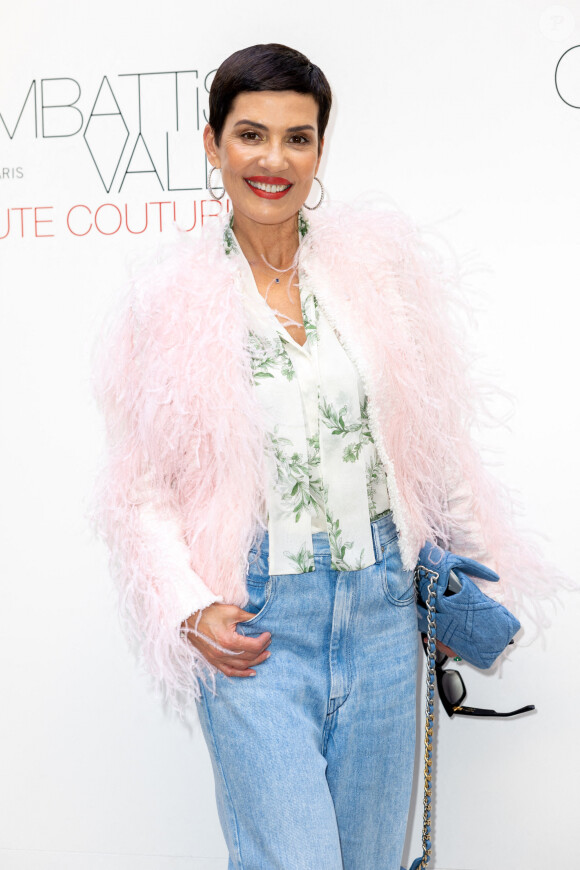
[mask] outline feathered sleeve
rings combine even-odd
[[[109,318],[94,349],[93,376],[94,393],[105,420],[107,449],[93,496],[91,513],[94,526],[109,547],[111,572],[119,589],[122,625],[132,647],[171,707],[181,715],[192,700],[199,697],[199,679],[213,684],[215,670],[180,631],[180,623],[195,611],[224,598],[213,593],[192,567],[190,550],[185,541],[179,505],[175,492],[175,475],[167,472],[172,463],[154,463],[152,457],[177,454],[171,443],[160,445],[156,417],[172,399],[170,395],[160,396],[159,384],[146,372],[153,352],[148,347],[147,317],[151,312],[151,301],[141,298],[137,281]],[[195,429],[192,425],[191,450],[195,452]]]
[[[475,354],[470,351],[468,322],[473,314],[466,307],[466,291],[459,261],[443,255],[407,217],[401,217],[397,233],[399,281],[411,321],[416,325],[414,339],[426,373],[427,393],[421,412],[426,426],[434,427],[440,435],[430,440],[443,446],[440,461],[443,467],[442,512],[436,535],[437,543],[459,554],[473,557],[495,569],[502,579],[496,589],[484,589],[518,611],[528,613],[536,626],[546,624],[546,616],[538,602],[540,598],[553,597],[559,586],[570,585],[564,575],[545,559],[532,535],[517,526],[514,494],[487,467],[475,438],[486,425],[499,425],[486,398],[498,391],[498,387],[472,375]]]

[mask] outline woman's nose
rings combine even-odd
[[[288,163],[282,142],[272,140],[267,143],[263,153],[260,162],[262,166],[272,172],[284,170],[288,167]]]

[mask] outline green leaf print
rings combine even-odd
[[[311,491],[310,478],[310,468],[308,458],[296,451],[288,453],[288,446],[293,447],[290,439],[278,436],[278,425],[270,435],[270,443],[273,453],[276,469],[276,480],[275,487],[284,501],[289,503],[290,510],[294,515],[296,523],[300,520],[303,510],[308,510],[311,514],[316,510],[317,494],[315,489]]]
[[[345,405],[338,410],[323,397],[319,404],[320,419],[327,428],[331,429],[332,433],[343,437],[350,433],[360,430],[361,426],[361,422],[357,422],[349,424],[345,424],[344,417],[347,412],[347,406]]]
[[[362,566],[364,554],[364,548],[360,553],[356,562],[353,560],[349,561],[345,559],[346,551],[352,549],[354,541],[342,541],[342,531],[339,523],[339,519],[334,519],[327,507],[326,512],[327,527],[331,554],[331,568],[334,570],[344,571],[359,570]]]
[[[379,479],[379,475],[382,469],[381,461],[377,458],[373,458],[366,465],[366,478],[367,494],[369,505],[369,511],[372,518],[376,513],[376,491]]]
[[[308,447],[308,461],[310,466],[319,466],[321,461],[320,450],[319,434],[317,433],[307,439]]]
[[[348,445],[345,449],[343,453],[343,460],[346,462],[350,462],[354,463],[358,460],[363,446],[361,441],[359,441],[354,444]]]
[[[364,569],[365,565],[364,556],[364,547],[361,551],[358,561],[352,564],[351,570],[360,570]]]
[[[323,398],[320,403],[320,419],[331,431],[333,435],[338,435],[344,438],[355,433],[358,437],[345,446],[342,457],[344,462],[354,463],[359,459],[363,446],[368,443],[373,443],[372,437],[369,426],[367,406],[367,397],[360,406],[360,418],[352,422],[345,422],[345,418],[352,417],[346,405],[337,410],[331,403]]]
[[[321,459],[319,439],[319,435],[316,434],[307,439],[307,443],[311,501],[313,508],[312,513],[314,513],[316,508],[323,514],[325,510],[325,503],[323,485],[318,469],[321,463]]]
[[[284,355],[284,359],[281,368],[281,372],[283,376],[287,378],[288,381],[292,381],[296,375],[294,367],[290,358],[287,353],[285,347],[283,351]]]
[[[284,555],[295,564],[298,569],[297,573],[308,573],[315,570],[314,560],[314,556],[313,552],[307,549],[305,545],[295,554],[288,551],[284,551]]]
[[[279,370],[290,382],[296,375],[294,368],[282,341],[278,338],[274,341],[250,331],[248,340],[252,373],[254,384],[259,384],[262,379],[275,377],[272,371]]]
[[[360,407],[361,421],[361,437],[365,443],[374,443],[369,423],[368,406],[368,397],[366,394]]]
[[[308,340],[314,339],[314,340],[318,341],[318,329],[315,315],[315,311],[311,312],[308,302],[306,302],[303,307],[303,312],[302,312],[304,327],[307,339]],[[306,298],[309,300],[314,298],[310,296]],[[311,313],[315,316],[311,319]]]
[[[233,213],[229,221],[224,230],[223,240],[225,253],[229,256],[233,251],[237,251],[237,246],[234,238],[232,229]]]

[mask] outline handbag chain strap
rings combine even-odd
[[[428,632],[427,631],[427,655],[425,713],[423,822],[422,837],[423,856],[417,870],[425,870],[431,858],[433,829],[432,808],[433,783],[432,778],[433,756],[433,734],[435,683],[436,670],[435,666],[436,644],[436,586],[439,575],[436,571],[429,569],[422,565],[417,565],[415,572],[416,590],[419,595],[419,581],[422,574],[428,579],[428,590],[426,603]]]

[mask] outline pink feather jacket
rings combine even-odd
[[[108,453],[96,490],[95,513],[98,530],[110,547],[112,570],[120,588],[122,616],[128,635],[173,708],[181,712],[199,695],[199,678],[211,684],[215,671],[181,633],[179,624],[195,610],[217,600],[244,606],[247,600],[245,580],[248,550],[256,532],[263,530],[265,495],[264,429],[251,380],[246,316],[234,266],[223,247],[223,220],[217,219],[194,241],[183,232],[164,259],[151,264],[135,279],[99,341],[95,370],[96,394],[106,420]],[[455,284],[438,255],[425,244],[413,224],[398,211],[364,211],[334,204],[308,215],[310,229],[302,243],[300,262],[302,280],[308,283],[358,369],[368,394],[371,431],[387,472],[390,500],[405,566],[412,570],[423,542],[430,540],[495,566],[511,599],[517,586],[512,565],[522,566],[523,545],[515,530],[503,489],[484,468],[470,435],[476,409],[473,386],[466,377],[467,360],[449,304]],[[529,556],[527,581],[534,576],[541,586],[537,563]]]

